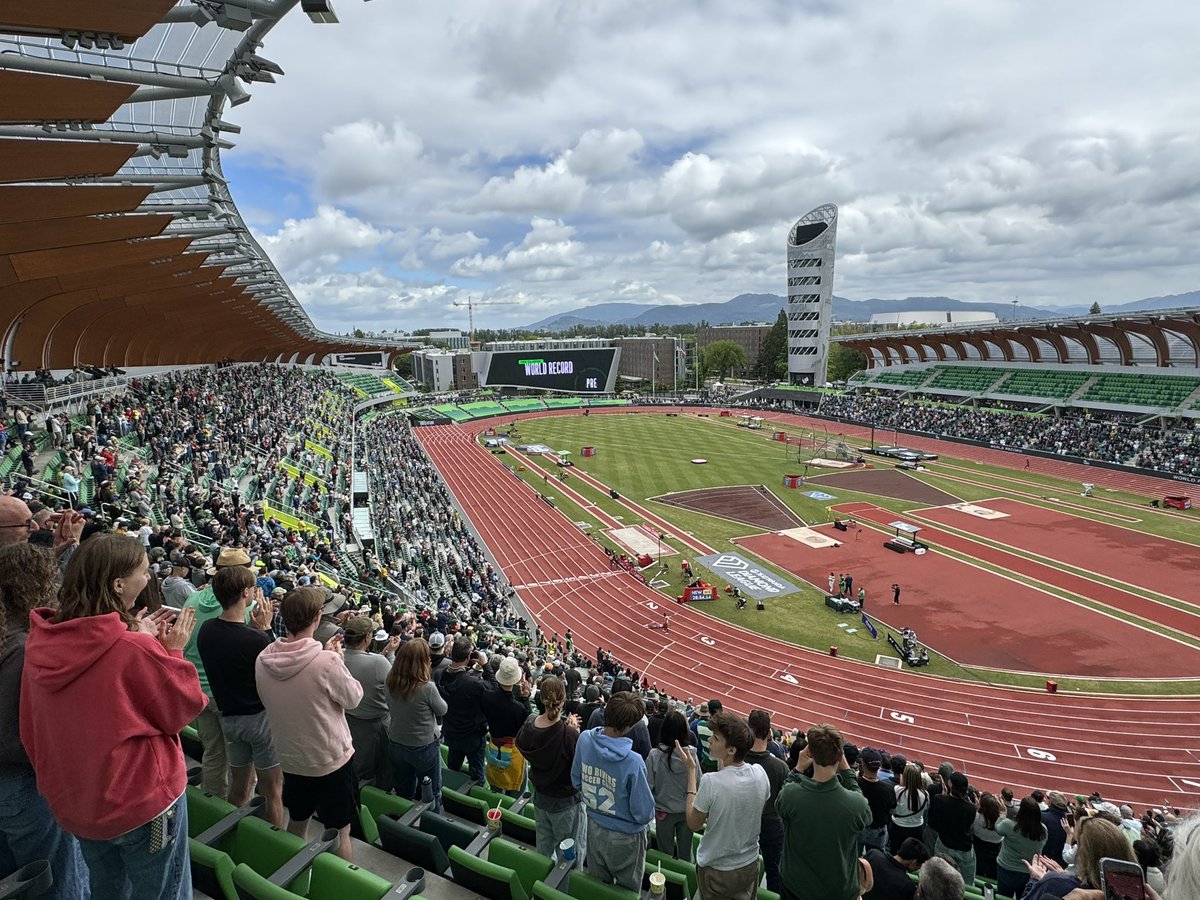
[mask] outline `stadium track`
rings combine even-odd
[[[883,745],[930,764],[949,759],[985,786],[1028,790],[1051,787],[1083,793],[1099,790],[1107,797],[1140,805],[1195,806],[1200,780],[1200,760],[1189,749],[1200,746],[1200,698],[1049,694],[886,670],[853,660],[835,659],[721,622],[689,608],[673,605],[670,635],[652,627],[661,622],[664,597],[628,574],[612,571],[600,548],[477,444],[473,427],[452,425],[416,429],[416,435],[544,633],[572,631],[579,647],[602,646],[675,697],[719,697],[742,714],[755,706],[771,710],[787,727],[826,720],[840,725],[856,743]],[[932,442],[939,451],[965,456],[982,449]],[[774,421],[811,426],[812,420],[776,415]],[[1102,471],[1078,466],[1100,485]]]

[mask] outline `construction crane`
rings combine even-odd
[[[475,301],[470,294],[465,301],[453,301],[451,305],[455,307],[467,307],[469,315],[469,344],[473,346],[475,342],[474,313],[474,307],[479,306],[508,305],[515,305],[517,301],[493,300],[485,300]]]

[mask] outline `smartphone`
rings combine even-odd
[[[346,633],[344,628],[340,628],[336,630],[334,638],[344,639],[345,633]]]
[[[1145,900],[1145,885],[1143,871],[1137,863],[1108,857],[1100,859],[1101,886],[1104,892],[1105,900]]]
[[[984,900],[995,900],[995,891],[993,887],[989,885],[984,885],[983,890],[983,894]]]

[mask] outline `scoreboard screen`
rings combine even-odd
[[[385,353],[376,351],[369,351],[365,352],[333,354],[332,363],[340,365],[352,365],[359,366],[384,367],[385,363]]]
[[[615,348],[597,349],[505,351],[492,351],[480,380],[484,386],[506,386],[585,394],[611,393],[614,389],[619,361],[619,349]]]

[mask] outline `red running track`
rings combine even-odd
[[[1196,598],[1195,574],[1200,571],[1200,548],[1194,545],[1067,513],[1006,498],[995,498],[984,501],[976,501],[976,505],[1008,514],[1006,518],[985,519],[948,507],[915,511],[912,515],[1011,546],[1044,559],[1054,560],[1177,599]],[[1193,619],[1191,632],[1200,636],[1200,619]]]
[[[1065,600],[995,572],[985,570],[938,551],[942,540],[922,534],[933,545],[927,554],[898,554],[883,547],[889,535],[871,528],[861,528],[858,541],[826,525],[813,529],[840,542],[838,547],[812,548],[781,534],[768,533],[738,539],[734,542],[823,590],[830,571],[853,574],[855,587],[866,588],[866,612],[895,633],[911,626],[925,645],[960,664],[1059,676],[1112,677],[1116,667],[1128,678],[1182,678],[1200,670],[1200,652],[1159,634]],[[857,503],[853,509],[837,507],[861,521],[894,521],[895,514]],[[890,586],[894,581],[902,586],[902,605],[892,605]],[[805,605],[804,614],[828,616],[830,612]],[[1080,634],[1090,635],[1087,643],[1076,640]]]
[[[1140,805],[1197,806],[1200,764],[1190,749],[1200,747],[1200,699],[1050,694],[896,672],[851,660],[833,658],[720,622],[690,608],[674,606],[669,635],[653,627],[661,621],[665,598],[629,575],[611,571],[601,549],[474,441],[470,430],[456,425],[415,429],[416,435],[544,633],[571,631],[580,647],[603,646],[659,687],[681,698],[717,696],[742,714],[755,707],[771,710],[785,726],[835,722],[856,742],[888,747],[932,764],[948,759],[987,787],[1010,785],[1017,790],[1053,787],[1072,792],[1099,791],[1107,797]]]

